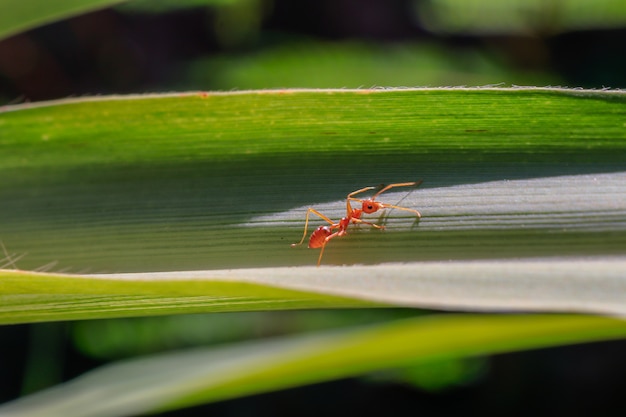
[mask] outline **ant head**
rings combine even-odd
[[[382,204],[371,199],[367,199],[362,201],[362,211],[365,213],[374,213],[381,209],[382,208]]]

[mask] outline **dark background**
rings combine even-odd
[[[507,85],[555,85],[592,88],[626,88],[626,29],[614,24],[609,28],[596,27],[595,20],[582,31],[563,22],[556,11],[553,18],[513,14],[510,18],[521,20],[522,29],[493,27],[499,16],[486,16],[483,30],[469,29],[462,31],[444,27],[428,28],[424,7],[434,1],[396,0],[387,1],[373,0],[239,0],[229,7],[166,8],[162,11],[130,6],[93,12],[20,34],[0,42],[0,97],[3,104],[96,94],[117,94],[193,90],[226,90],[246,88],[316,87],[427,86],[502,84]]]
[[[0,42],[0,105],[86,95],[255,88],[486,85],[557,85],[592,88],[626,88],[626,30],[615,24],[608,26],[568,27],[557,19],[522,16],[529,23],[524,30],[487,27],[482,30],[455,30],[431,26],[422,6],[430,2],[402,0],[279,0],[271,1],[242,1],[226,7],[165,8],[161,10],[123,7],[89,13],[11,37]],[[626,415],[626,342],[607,342],[501,355],[479,360],[457,376],[434,385],[423,373],[418,379],[397,375],[332,382],[213,404],[167,415],[311,415],[461,415]],[[163,319],[154,318],[75,323],[54,323],[0,327],[0,398],[2,402],[76,376],[110,360],[195,345],[217,343],[212,337],[189,344],[162,333],[142,342],[129,341],[129,346],[109,348],[106,337],[133,325],[159,330]],[[222,342],[251,338],[250,319],[254,317],[253,338],[293,332],[282,313],[194,316],[190,332],[216,335],[225,323],[242,325],[240,334],[216,340]],[[303,317],[316,317],[317,328],[334,327],[338,318],[347,312],[302,312]],[[355,312],[353,322],[369,321],[368,315],[376,314],[379,319],[418,312]],[[90,340],[103,349],[86,346],[81,340],[91,333]]]

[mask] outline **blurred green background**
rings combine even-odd
[[[620,0],[557,0],[548,1],[504,0],[499,2],[450,0],[302,0],[197,0],[175,1],[141,0],[124,3],[113,8],[93,12],[19,34],[0,42],[0,103],[13,103],[80,95],[156,92],[176,90],[221,90],[307,87],[320,88],[343,88],[403,86],[553,85],[596,88],[625,87],[626,61],[626,3]]]
[[[169,1],[143,0],[85,14],[15,35],[0,42],[0,105],[77,96],[194,90],[230,90],[278,88],[347,88],[482,85],[552,85],[599,88],[626,88],[626,1],[622,0],[270,0]],[[623,392],[626,387],[626,342],[613,342],[503,355],[487,358],[429,365],[347,381],[340,381],[204,406],[167,415],[255,415],[259,416],[302,415],[378,415],[391,411],[397,415],[481,414],[534,415],[624,414]],[[412,310],[344,311],[245,313],[26,325],[0,328],[0,402],[64,381],[108,361],[166,350],[374,322],[421,314]]]

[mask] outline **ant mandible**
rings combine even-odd
[[[308,246],[308,248],[321,248],[320,254],[316,266],[320,266],[326,244],[333,238],[346,235],[348,227],[351,223],[358,224],[366,224],[380,230],[386,228],[382,225],[378,225],[361,219],[363,213],[371,214],[386,208],[397,209],[412,212],[420,219],[421,215],[419,211],[412,209],[384,203],[375,200],[379,195],[395,187],[418,186],[423,182],[421,180],[416,182],[396,183],[385,186],[369,198],[365,199],[359,199],[353,196],[379,187],[367,187],[354,191],[346,196],[346,216],[336,223],[326,216],[313,208],[308,209],[306,215],[304,231],[301,241],[290,245],[293,247],[301,245],[306,237],[307,233],[309,218],[311,212],[329,223],[327,226],[320,226],[311,234]],[[361,208],[353,208],[350,202],[357,202],[361,203]]]

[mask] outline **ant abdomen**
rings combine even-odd
[[[320,226],[311,234],[309,242],[308,248],[317,248],[322,247],[325,243],[325,239],[332,234],[331,228],[328,226]]]

